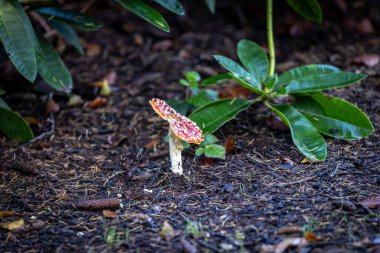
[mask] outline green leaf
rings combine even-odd
[[[5,101],[1,98],[0,99],[0,108],[4,108],[10,110],[11,110],[11,109]]]
[[[262,94],[261,87],[261,86],[257,79],[237,63],[231,59],[228,58],[223,56],[218,55],[214,55],[214,57],[224,68],[228,70],[233,78],[238,81],[241,85],[254,92],[258,94]]]
[[[204,153],[206,157],[214,158],[225,159],[225,149],[223,146],[216,144],[212,144],[205,146],[205,148]]]
[[[53,20],[61,22],[69,25],[75,28],[85,30],[94,30],[98,29],[102,26],[101,25],[97,20],[90,17],[86,15],[76,12],[68,10],[60,9],[62,8],[51,6],[47,6],[49,7],[44,7],[36,9],[35,11],[45,16],[50,20]]]
[[[209,103],[193,112],[189,117],[193,121],[202,129],[204,134],[212,133],[219,129],[223,125],[234,118],[238,113],[246,109],[251,105],[251,101],[246,99],[222,99]]]
[[[197,148],[196,151],[196,156],[202,156],[200,155],[204,154],[204,150],[206,149],[203,148]]]
[[[207,6],[211,13],[215,13],[215,9],[216,1],[214,0],[205,0],[205,2]]]
[[[202,86],[206,86],[216,84],[218,84],[232,79],[231,75],[228,73],[222,73],[224,74],[220,74],[213,76],[209,77],[203,80],[201,83]]]
[[[17,1],[11,0],[13,1],[0,0],[0,37],[3,43],[3,45],[10,59],[16,68],[25,78],[31,82],[35,80],[37,72],[36,58],[33,40],[30,33],[27,23],[25,23],[25,17],[20,12],[17,6],[19,5]]]
[[[216,143],[218,140],[219,139],[215,136],[211,134],[206,134],[204,137],[204,141],[199,145],[205,146]]]
[[[185,73],[185,76],[188,81],[191,85],[197,84],[201,79],[201,78],[198,72],[194,71],[189,71]],[[198,85],[194,85],[196,86],[198,86]]]
[[[11,139],[21,142],[26,142],[34,138],[33,133],[28,124],[21,116],[13,111],[3,107],[0,107],[0,131],[6,136]]]
[[[47,84],[59,91],[64,91],[70,93],[72,86],[72,79],[70,73],[59,56],[54,50],[47,40],[41,36],[39,39],[43,52],[43,58],[37,57],[38,72]]]
[[[181,85],[188,87],[190,85],[188,81],[184,79],[180,79],[179,82]]]
[[[206,91],[205,90],[201,90],[195,95],[191,96],[188,100],[189,103],[195,105],[196,107],[200,107],[205,105],[213,101],[214,101],[214,99],[210,97]]]
[[[185,15],[185,11],[182,5],[179,1],[175,0],[153,0],[156,2],[167,9],[179,15]]]
[[[4,90],[0,89],[0,95],[2,95],[6,93]]]
[[[325,160],[327,153],[326,143],[324,139],[315,128],[311,122],[300,112],[296,109],[289,105],[281,105],[273,106],[266,104],[290,127],[292,138],[294,143],[298,148],[308,159],[313,160]]]
[[[345,100],[327,96],[320,92],[316,92],[304,97],[297,97],[295,102],[292,106],[294,107],[308,118],[311,123],[316,127],[318,131],[326,135],[341,139],[351,140],[364,138],[373,133],[374,129],[367,115],[357,107]]]
[[[166,32],[170,32],[170,30],[169,26],[166,21],[161,15],[161,14],[147,4],[140,0],[114,0],[117,2],[125,8],[157,27],[162,30]]]
[[[337,68],[329,65],[317,64],[312,64],[291,69],[285,72],[279,76],[278,82],[276,86],[276,89],[284,87],[287,93],[296,93],[317,91],[327,89],[342,87],[350,85],[366,77],[366,74],[359,74],[348,72],[341,71]]]
[[[247,70],[249,71],[260,84],[267,78],[269,70],[269,62],[268,58],[266,54],[263,50],[258,44],[254,42],[249,40],[244,39],[238,42],[237,51],[239,59]]]
[[[187,113],[194,107],[186,101],[182,100],[174,99],[169,99],[171,100],[167,100],[166,102],[179,113],[182,115],[187,115]]]
[[[273,89],[276,85],[278,81],[278,75],[276,74],[272,75],[270,75],[265,81],[265,88],[269,90]]]
[[[80,40],[75,31],[73,28],[65,24],[58,22],[54,20],[50,20],[50,22],[49,22],[58,33],[64,38],[66,42],[70,44],[82,55],[84,54],[83,48],[82,47],[80,43]]]
[[[321,23],[323,18],[323,14],[320,6],[317,0],[287,0],[287,3],[299,14],[305,18],[309,20],[314,22]]]

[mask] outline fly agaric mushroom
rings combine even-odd
[[[164,120],[168,121],[170,125],[169,130],[169,145],[171,164],[171,169],[174,173],[183,174],[182,161],[181,153],[183,149],[182,140],[183,140],[189,143],[200,144],[203,140],[203,133],[196,124],[188,118],[178,113],[164,101],[156,98],[152,98],[149,102],[153,108]]]

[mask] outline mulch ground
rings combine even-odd
[[[290,252],[380,252],[380,209],[364,207],[359,202],[380,195],[380,158],[379,154],[380,98],[380,64],[370,67],[351,61],[355,56],[380,53],[379,19],[369,2],[358,1],[349,4],[348,14],[343,14],[334,4],[325,2],[326,20],[322,25],[312,25],[295,15],[284,5],[280,5],[275,20],[279,72],[295,66],[310,63],[328,63],[350,71],[366,72],[369,77],[355,86],[328,92],[356,104],[369,115],[377,132],[360,141],[344,141],[328,138],[328,158],[323,163],[301,163],[303,157],[292,143],[290,134],[272,121],[270,111],[259,105],[253,106],[216,133],[222,145],[229,137],[234,139],[234,150],[227,154],[227,159],[209,161],[195,157],[193,147],[184,151],[185,176],[174,176],[169,169],[168,145],[163,139],[168,129],[167,124],[158,118],[147,102],[153,97],[167,99],[184,97],[184,88],[177,82],[186,70],[197,70],[204,77],[223,71],[211,57],[216,53],[235,58],[235,45],[241,38],[249,38],[265,45],[264,9],[262,5],[254,3],[230,3],[221,1],[216,15],[212,15],[202,6],[188,4],[188,17],[178,17],[165,13],[174,32],[165,34],[147,25],[138,18],[112,6],[97,9],[93,14],[105,22],[105,28],[97,32],[81,33],[88,54],[81,57],[70,48],[65,49],[65,59],[75,79],[75,92],[88,102],[95,98],[94,89],[90,84],[112,71],[117,72],[117,81],[106,105],[95,109],[67,106],[68,97],[59,94],[53,97],[61,108],[56,114],[44,115],[44,105],[48,96],[43,94],[14,92],[6,96],[11,105],[23,115],[37,117],[39,124],[32,126],[38,140],[25,144],[16,144],[0,138],[0,211],[12,211],[12,215],[0,218],[0,223],[24,219],[25,225],[13,231],[0,230],[0,252],[262,252],[280,251],[282,247]],[[367,34],[357,25],[364,19],[370,20],[376,30]],[[101,203],[83,203],[90,199],[106,199]],[[78,201],[87,206],[78,206]]]

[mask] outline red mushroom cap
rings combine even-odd
[[[192,121],[188,118],[178,113],[164,101],[156,98],[154,98],[149,101],[155,111],[164,119],[168,121],[172,130],[177,137],[189,143],[200,144],[203,140],[203,134],[199,127]]]

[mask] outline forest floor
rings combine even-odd
[[[205,7],[189,8],[187,17],[179,17],[166,13],[173,31],[170,35],[162,33],[134,16],[113,7],[99,9],[92,14],[106,23],[101,31],[81,33],[87,54],[80,56],[70,48],[65,49],[65,59],[75,80],[74,92],[87,102],[97,97],[91,84],[111,72],[117,73],[113,94],[106,98],[108,103],[95,109],[67,105],[68,98],[62,95],[53,96],[61,110],[51,115],[44,115],[46,95],[31,93],[10,93],[5,99],[24,116],[33,116],[39,120],[33,128],[38,140],[25,144],[16,144],[0,138],[0,211],[11,211],[8,217],[2,212],[0,223],[24,220],[24,225],[14,231],[0,230],[0,252],[250,252],[376,252],[380,252],[380,207],[368,208],[359,202],[380,195],[380,146],[379,139],[380,113],[380,65],[366,66],[364,61],[355,62],[353,58],[367,54],[380,54],[380,31],[363,31],[362,20],[368,19],[375,28],[379,17],[371,15],[371,10],[365,1],[363,5],[350,4],[347,15],[330,2],[326,11],[326,19],[322,25],[314,25],[297,16],[284,6],[275,12],[278,72],[300,65],[311,63],[323,63],[335,65],[345,70],[367,73],[368,77],[357,85],[328,92],[357,105],[368,114],[376,130],[370,137],[357,141],[345,141],[328,138],[328,157],[324,162],[302,163],[303,157],[293,144],[288,130],[284,131],[263,106],[255,105],[224,126],[216,134],[222,145],[229,138],[234,140],[233,149],[224,160],[208,160],[194,156],[194,147],[184,151],[185,176],[174,176],[169,169],[168,145],[163,139],[168,130],[168,125],[155,114],[148,102],[153,97],[165,99],[184,97],[185,91],[178,81],[186,70],[196,70],[204,77],[223,72],[211,55],[219,54],[234,58],[236,43],[243,38],[253,39],[262,45],[266,45],[264,9],[260,4],[221,4],[215,15],[211,15]],[[104,199],[86,207],[81,206],[91,199]],[[230,89],[234,84],[228,83],[214,89]]]

